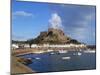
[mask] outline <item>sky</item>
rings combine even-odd
[[[64,4],[47,3],[31,2],[21,2],[13,0],[12,1],[12,39],[15,40],[27,40],[32,38],[36,38],[40,33],[42,31],[47,31],[49,27],[55,28],[62,29],[66,35],[83,43],[94,45],[96,40],[95,41],[96,21],[96,17],[95,19],[96,13],[96,7],[94,6],[84,5],[80,5]]]

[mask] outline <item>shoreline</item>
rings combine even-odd
[[[21,74],[24,73],[22,74],[29,73],[35,73],[37,72],[33,70],[27,66],[17,61],[19,58],[14,56],[12,56],[11,65],[11,75],[17,74]]]
[[[31,48],[27,48],[25,49],[18,49],[13,51],[12,54],[16,56],[18,56],[28,54],[32,54],[30,53],[36,54],[45,53],[55,51],[61,51],[57,49],[58,50],[49,49],[45,50],[41,49],[42,50],[38,49]],[[67,49],[69,50],[62,50],[65,51],[82,51],[82,50],[78,49],[77,50],[71,49],[72,50]],[[86,49],[88,50],[84,50],[85,49],[83,48],[80,49],[84,49],[83,50],[84,51],[89,51],[89,48]],[[95,49],[91,49],[90,51],[97,51]]]

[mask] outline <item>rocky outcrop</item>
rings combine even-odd
[[[45,43],[54,44],[60,44],[73,43],[78,43],[76,44],[80,43],[76,40],[71,39],[69,36],[65,35],[63,31],[60,29],[49,28],[48,31],[40,32],[40,35],[38,37],[34,39],[34,43],[41,44]]]

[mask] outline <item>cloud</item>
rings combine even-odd
[[[88,13],[88,14],[84,14],[79,17],[83,19],[79,19],[72,23],[75,25],[72,29],[71,31],[72,33],[71,34],[73,37],[77,38],[77,39],[84,40],[88,38],[93,38],[93,37],[91,37],[92,36],[91,33],[93,33],[94,36],[94,33],[93,33],[94,31],[91,29],[92,26],[91,26],[92,24],[91,23],[94,19],[95,18],[95,13]],[[93,32],[92,32],[93,31]]]
[[[62,23],[61,17],[56,13],[53,13],[51,16],[50,20],[49,21],[50,27],[53,28],[58,29],[62,29],[63,28]]]
[[[91,13],[87,15],[86,14],[84,18],[86,19],[84,20],[91,21],[93,18],[94,20],[95,14],[95,13]]]
[[[94,33],[93,31],[93,37],[97,36],[96,35],[95,31]]]
[[[85,14],[81,16],[82,20],[78,19],[80,20],[75,21],[75,24],[80,27],[80,26],[84,28],[85,27],[89,26],[89,25],[95,17],[95,14],[93,13],[87,13],[89,14]]]
[[[33,14],[28,12],[22,11],[17,11],[13,13],[13,16],[21,16],[28,17],[33,16]]]

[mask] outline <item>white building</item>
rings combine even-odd
[[[19,48],[18,44],[12,44],[12,49],[16,49]]]
[[[51,44],[46,44],[40,45],[36,44],[32,44],[31,47],[33,48],[37,48],[46,47],[59,48],[59,47],[62,48],[60,47],[64,48],[68,47],[66,48],[71,47],[86,47],[86,45],[82,44],[64,44],[60,45],[56,44],[49,45]]]
[[[30,47],[29,44],[24,44],[24,45],[25,48],[29,48]]]

